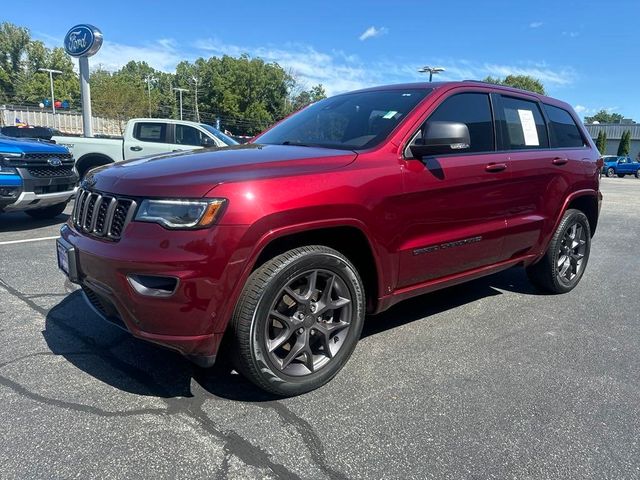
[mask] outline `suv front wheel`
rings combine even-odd
[[[574,209],[569,209],[565,213],[551,241],[547,251],[540,261],[526,269],[529,278],[534,285],[540,289],[552,293],[565,293],[571,291],[579,282],[585,270],[590,253],[591,235],[589,222],[585,214],[581,211]]]
[[[361,334],[365,312],[364,288],[357,271],[348,259],[336,250],[323,246],[306,246],[293,249],[273,258],[252,273],[245,286],[234,312],[232,323],[235,345],[232,351],[237,369],[246,377],[260,387],[275,394],[287,396],[296,395],[315,389],[325,384],[337,374],[351,355]]]

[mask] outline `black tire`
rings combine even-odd
[[[534,286],[545,292],[557,294],[566,293],[572,290],[579,282],[586,268],[589,257],[591,240],[591,233],[589,223],[585,214],[578,210],[570,209],[565,212],[544,256],[537,263],[526,268],[527,275]],[[565,254],[568,247],[565,245],[567,237],[574,225],[584,233],[584,246],[573,247],[581,251],[581,260],[572,279],[567,277],[561,273],[566,263],[564,261],[562,267],[558,263],[564,258],[570,263],[569,269],[575,268],[571,260],[575,260],[571,254]],[[574,252],[575,257],[579,255]]]
[[[640,169],[638,169],[635,173],[635,177],[638,178],[640,178]]]
[[[625,174],[617,174],[618,178],[624,178]]]
[[[337,251],[324,246],[305,246],[288,251],[268,261],[252,273],[244,287],[234,312],[231,324],[234,347],[231,351],[236,369],[256,385],[271,393],[282,396],[294,396],[316,389],[328,382],[340,371],[352,353],[360,337],[365,315],[365,297],[362,282],[356,269],[347,258]],[[307,272],[316,272],[313,283],[309,279],[308,291],[317,291],[316,286],[322,284],[321,276],[326,275],[331,281],[326,280],[325,287],[332,304],[350,298],[346,315],[348,322],[339,320],[340,325],[348,323],[344,330],[335,330],[334,334],[320,335],[314,328],[323,325],[337,325],[334,318],[338,309],[343,315],[345,307],[339,307],[320,313],[320,319],[313,318],[314,305],[323,299],[311,300],[313,309],[304,313],[286,313],[288,327],[271,314],[283,305],[295,311],[301,308],[294,298],[302,298],[304,292],[296,293],[295,297],[283,292],[286,288],[307,275],[313,275]],[[281,350],[292,353],[299,341],[309,348],[309,355],[304,351],[296,356],[290,355],[289,365],[284,365],[286,359],[279,363],[275,354]],[[323,363],[315,370],[313,349],[319,346],[321,354],[317,355]],[[269,342],[277,342],[279,338],[290,338],[282,346],[269,350]],[[280,323],[282,327],[275,339],[270,339],[270,330]],[[291,368],[303,370],[301,375],[283,371]],[[337,301],[330,296],[339,286]],[[290,299],[290,307],[278,299]],[[331,319],[321,319],[330,312]],[[322,354],[326,349],[326,344],[331,354]],[[338,345],[336,353],[330,351]],[[307,365],[308,360],[311,364],[311,370]],[[306,314],[305,320],[299,319]]]
[[[615,176],[615,172],[614,168],[610,167],[609,167],[606,172],[606,176],[610,178],[614,177]]]
[[[50,219],[54,218],[63,213],[69,201],[57,204],[42,208],[27,210],[26,209],[25,213],[33,218],[38,219]]]

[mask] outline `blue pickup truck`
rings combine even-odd
[[[65,147],[44,141],[12,138],[0,135],[0,212],[22,211],[35,218],[52,218],[62,213],[74,193],[78,180],[73,157]]]
[[[634,160],[630,157],[624,156],[605,155],[607,156],[603,156],[604,164],[602,171],[607,177],[612,177],[617,176],[621,178],[627,175],[634,175],[638,178],[640,178],[640,162]]]

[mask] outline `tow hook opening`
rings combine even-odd
[[[174,294],[178,285],[178,279],[174,277],[134,274],[128,274],[127,278],[130,284],[137,293],[144,296],[155,297],[167,297]]]

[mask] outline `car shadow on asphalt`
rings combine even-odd
[[[231,400],[251,402],[273,401],[278,398],[259,389],[234,371],[228,361],[221,360],[212,369],[203,369],[196,366],[177,353],[135,338],[126,332],[100,319],[86,304],[80,291],[75,291],[48,312],[45,329],[42,333],[52,353],[62,356],[74,366],[104,383],[120,390],[139,395],[167,398],[192,397],[192,380],[196,382],[208,392],[218,397]],[[381,315],[368,317],[362,333],[362,338],[384,333],[400,326],[492,296],[508,291],[528,295],[537,293],[529,284],[523,269],[514,268],[494,275],[402,302]]]
[[[35,219],[23,212],[17,212],[13,213],[2,213],[0,216],[0,232],[18,232],[30,230],[57,225],[62,226],[68,219],[70,215],[63,213],[51,219]]]

